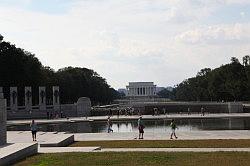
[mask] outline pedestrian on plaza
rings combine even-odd
[[[111,118],[110,120],[110,115],[107,120],[108,132],[108,133],[113,132]]]
[[[138,125],[139,135],[139,139],[143,139],[144,132],[144,128],[145,128],[144,124],[142,120],[142,118],[141,116],[138,120]]]
[[[201,116],[204,116],[205,114],[204,108],[202,106],[201,108]]]
[[[33,141],[36,141],[37,125],[33,119],[30,125],[32,136]]]
[[[163,108],[163,114],[166,115],[166,108]]]
[[[63,118],[63,111],[61,109],[60,113],[60,117]]]
[[[189,116],[191,114],[189,106],[187,110]]]
[[[175,123],[174,118],[171,122],[170,126],[171,128],[171,132],[172,130],[171,134],[170,139],[174,139],[173,138],[174,135],[175,139],[179,138],[176,136],[175,130],[178,128]]]
[[[120,113],[120,109],[118,109],[117,112],[117,118],[119,118]]]

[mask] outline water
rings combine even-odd
[[[175,120],[178,127],[178,131],[207,130],[250,130],[250,118],[213,118],[208,119],[177,119]],[[39,124],[39,131],[49,132],[53,132],[55,131],[59,132],[78,133],[96,133],[107,132],[107,125],[105,121],[100,122],[71,122],[63,123],[43,124]],[[158,120],[144,120],[145,128],[145,132],[165,132],[170,131],[170,126],[169,128],[170,120],[165,120],[162,119]],[[116,132],[132,132],[137,131],[137,120],[131,120],[129,121],[113,121],[112,129]],[[14,125],[10,126],[6,126],[8,131],[29,131],[30,129],[29,125]]]

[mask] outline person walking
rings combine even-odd
[[[36,141],[37,125],[33,119],[30,125],[32,136],[33,141]]]
[[[107,120],[108,129],[108,133],[113,132],[111,118],[110,120],[110,115]]]
[[[188,115],[192,115],[191,114],[189,106],[187,110],[188,114]]]
[[[204,116],[205,114],[204,108],[202,106],[201,108],[201,116]]]
[[[176,136],[175,130],[178,128],[175,123],[174,118],[171,122],[170,126],[171,128],[171,132],[172,130],[171,134],[170,139],[174,139],[173,138],[174,135],[175,139],[179,138]]]
[[[139,139],[143,139],[144,132],[144,128],[145,128],[144,124],[142,120],[142,118],[141,116],[138,120],[138,125],[139,135]]]

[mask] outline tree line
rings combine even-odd
[[[105,79],[101,77],[98,73],[90,69],[77,67],[67,67],[60,69],[56,71],[49,67],[43,65],[35,55],[21,48],[17,48],[15,45],[3,40],[3,37],[0,33],[0,86],[4,88],[4,93],[6,98],[9,99],[9,87],[13,86],[17,86],[19,94],[18,95],[19,99],[18,101],[21,106],[24,102],[24,86],[31,86],[33,90],[32,94],[33,98],[33,103],[38,103],[38,86],[44,86],[48,87],[46,92],[48,101],[52,100],[52,92],[51,87],[56,85],[60,86],[60,97],[61,103],[72,103],[76,102],[79,97],[89,97],[93,104],[107,104],[119,97],[119,93],[114,89],[108,85]]]
[[[158,96],[171,98],[172,100],[191,101],[246,101],[250,100],[250,57],[247,55],[243,57],[243,61],[242,65],[236,57],[232,57],[230,63],[226,64],[214,69],[206,68],[199,71],[195,77],[189,78],[177,85],[175,87],[171,92],[166,90],[159,92]]]

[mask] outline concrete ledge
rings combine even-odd
[[[38,144],[36,143],[16,143],[12,144],[7,144],[7,145],[0,148],[0,165],[9,165],[14,163],[17,161],[27,157],[38,153]]]
[[[61,135],[56,135],[51,139],[48,140],[48,141],[40,143],[40,147],[60,147],[67,146],[73,143],[74,141],[74,135],[72,134],[59,134]]]

